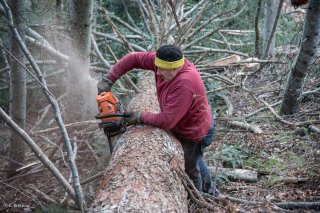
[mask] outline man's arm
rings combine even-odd
[[[154,64],[155,53],[153,52],[132,52],[134,53],[130,53],[125,56],[114,65],[111,70],[107,75],[106,77],[112,81],[113,83],[117,80],[123,75],[129,71],[137,68],[142,69],[151,70],[155,71],[156,69],[155,65]]]
[[[133,52],[135,53],[130,53],[125,56],[113,66],[110,72],[102,77],[101,81],[97,84],[98,94],[99,94],[105,91],[111,91],[111,88],[115,81],[117,80],[123,75],[129,71],[135,69],[135,68],[146,69],[155,71],[156,69],[155,65],[154,64],[155,53],[153,52]]]

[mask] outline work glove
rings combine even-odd
[[[98,95],[102,93],[103,92],[107,92],[111,91],[112,85],[113,85],[113,81],[112,81],[104,75],[103,75],[102,79],[97,85],[98,91]]]
[[[141,112],[125,112],[123,113],[124,117],[124,122],[128,124],[128,125],[139,124],[141,123],[140,116],[141,116]]]

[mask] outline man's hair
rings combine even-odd
[[[171,62],[179,60],[183,58],[183,54],[181,50],[177,47],[173,45],[163,45],[158,49],[156,53],[156,57],[157,57],[162,60],[165,61]]]

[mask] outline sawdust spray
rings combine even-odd
[[[70,54],[70,61],[69,72],[67,75],[66,87],[67,93],[66,104],[65,108],[66,114],[66,118],[68,122],[72,122],[84,120],[92,120],[97,112],[96,98],[97,92],[97,86],[96,88],[97,81],[94,76],[91,76],[89,70],[90,64],[89,60],[84,61],[80,59],[79,54],[76,54],[77,52],[76,48],[74,48]]]

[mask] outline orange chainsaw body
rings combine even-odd
[[[101,94],[96,97],[97,105],[98,103],[99,116],[106,115],[112,115],[120,113],[119,104],[120,104],[118,99],[111,93],[113,92],[102,92]],[[120,117],[108,117],[106,118],[101,118],[102,122],[107,122],[118,121],[122,118]]]

